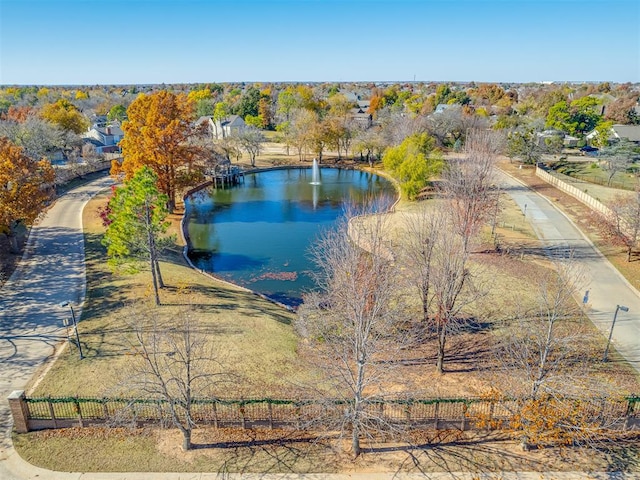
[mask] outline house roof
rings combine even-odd
[[[195,125],[198,126],[204,123],[206,123],[212,120],[212,116],[201,116],[196,120]]]
[[[640,125],[613,125],[612,128],[615,137],[621,139],[625,138],[631,141],[636,142],[640,142]]]
[[[85,137],[82,139],[83,143],[87,143],[92,145],[97,148],[98,147],[103,147],[106,145],[105,144],[94,138],[90,137]]]
[[[238,115],[231,115],[221,124],[231,127],[237,126],[241,126],[245,125],[245,123],[243,119]]]
[[[122,129],[118,126],[107,126],[105,127],[99,127],[95,128],[97,131],[104,135],[122,136],[124,135]],[[109,128],[109,132],[107,131]]]

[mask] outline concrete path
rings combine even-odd
[[[6,399],[12,391],[22,389],[46,360],[55,353],[55,349],[66,336],[66,331],[63,327],[63,319],[70,317],[70,310],[59,306],[60,302],[70,301],[79,319],[85,291],[84,241],[82,227],[82,209],[89,199],[113,182],[108,176],[72,190],[59,198],[42,219],[32,229],[23,259],[16,270],[0,291],[0,399],[0,480],[10,480],[14,478],[6,469],[6,459],[14,454],[10,436],[12,421]]]
[[[499,179],[504,189],[516,202],[540,239],[544,241],[550,254],[561,258],[571,255],[582,265],[584,278],[583,287],[584,293],[588,292],[586,307],[588,316],[600,331],[608,338],[617,304],[629,308],[628,312],[619,310],[612,338],[612,346],[640,373],[640,294],[611,264],[593,245],[571,220],[553,205],[550,201],[531,190],[516,179],[505,174],[500,174]]]

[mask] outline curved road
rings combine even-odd
[[[15,478],[6,469],[5,460],[14,453],[10,436],[12,421],[6,399],[13,390],[22,390],[44,361],[55,353],[55,348],[66,335],[61,323],[71,315],[69,309],[58,307],[61,302],[70,301],[79,319],[85,292],[84,241],[82,230],[82,211],[89,199],[113,183],[109,177],[103,177],[88,184],[74,189],[60,197],[46,213],[43,219],[32,228],[23,258],[16,270],[0,291],[0,479],[7,480]]]
[[[40,223],[32,229],[24,260],[0,292],[0,427],[0,479],[5,480],[16,480],[28,478],[134,478],[138,479],[149,478],[147,474],[91,474],[51,472],[33,467],[20,459],[11,446],[10,433],[11,421],[6,398],[14,390],[22,389],[45,360],[54,354],[56,345],[65,337],[61,322],[70,313],[57,305],[62,301],[71,301],[79,317],[85,290],[84,245],[82,234],[82,209],[90,198],[111,184],[110,178],[103,178],[67,193],[58,200]],[[568,218],[558,211],[552,203],[509,176],[501,173],[500,177],[504,190],[512,196],[547,247],[550,254],[564,256],[571,252],[585,266],[585,289],[589,290],[589,317],[607,336],[617,304],[629,307],[629,313],[619,312],[612,343],[639,372],[640,369],[640,296],[583,235]],[[581,472],[545,475],[538,472],[506,474],[503,478],[585,478]],[[179,474],[154,474],[154,478],[171,479],[184,478]],[[346,478],[346,476],[319,474],[316,478]],[[389,478],[389,475],[367,474],[364,478]],[[447,474],[434,474],[434,478],[452,478]],[[465,473],[458,478],[476,478],[473,474]],[[204,478],[198,474],[189,474],[189,478]],[[588,478],[607,478],[597,475]],[[265,478],[259,473],[255,478]],[[629,478],[639,478],[633,474]]]
[[[588,289],[587,309],[586,313],[603,335],[608,337],[617,305],[628,306],[629,312],[619,311],[613,332],[612,346],[640,373],[640,295],[571,221],[546,198],[536,193],[509,175],[502,173],[498,176],[502,187],[516,202],[539,237],[545,244],[549,255],[565,258],[572,254],[582,268],[584,294]]]

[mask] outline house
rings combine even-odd
[[[215,120],[210,116],[204,116],[199,118],[196,122],[196,126],[202,125],[204,123],[206,124],[209,132],[214,139],[220,139],[240,134],[247,126],[242,117],[235,115],[230,115],[221,120]]]
[[[118,122],[114,122],[106,125],[93,124],[83,136],[86,142],[91,143],[96,149],[96,153],[113,153],[121,151],[118,145],[124,136],[124,134]]]
[[[610,142],[614,142],[625,139],[640,145],[640,125],[621,125],[617,124],[612,126],[609,132],[608,141]],[[598,134],[597,130],[593,130],[584,137],[589,141],[593,140]]]
[[[371,114],[367,113],[365,109],[359,107],[350,109],[350,117],[357,126],[362,129],[365,130],[371,127],[373,122],[373,118]]]
[[[546,147],[548,143],[547,140],[556,137],[562,138],[563,147],[567,147],[569,148],[577,146],[579,139],[575,137],[566,134],[560,130],[549,129],[536,134],[538,146],[542,147]]]

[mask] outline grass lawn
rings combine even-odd
[[[597,157],[591,161],[586,161],[576,162],[563,160],[551,162],[551,168],[560,173],[594,184],[608,186],[613,188],[633,191],[636,187],[638,181],[636,176],[630,173],[624,172],[616,172],[609,182],[609,173],[601,168],[597,162]]]
[[[220,396],[285,396],[299,384],[315,383],[314,368],[299,358],[296,352],[298,340],[291,327],[294,314],[240,288],[211,279],[188,267],[182,258],[180,245],[166,255],[160,267],[168,288],[161,290],[162,307],[157,308],[160,316],[169,320],[188,308],[194,308],[217,348],[228,372],[235,374],[241,380],[232,392],[221,392]],[[65,350],[50,371],[31,394],[35,396],[45,395],[60,396],[106,396],[126,373],[134,343],[126,305],[151,302],[150,274],[146,269],[134,274],[113,271],[106,263],[104,247],[100,243],[102,227],[96,210],[106,201],[106,194],[94,198],[86,207],[83,214],[85,233],[87,268],[87,297],[79,328],[85,359],[80,361],[73,345]],[[175,229],[180,217],[177,213],[173,218]]]
[[[233,473],[355,473],[388,472],[408,473],[469,471],[478,472],[529,471],[605,471],[640,472],[640,451],[634,438],[597,449],[565,448],[550,448],[523,452],[518,443],[496,434],[447,431],[433,432],[406,432],[402,442],[364,443],[364,454],[355,460],[348,453],[347,442],[331,437],[319,438],[306,432],[260,431],[225,429],[205,429],[194,430],[195,448],[187,453],[180,449],[179,433],[175,430],[77,429],[45,431],[14,436],[14,444],[20,455],[32,464],[53,470],[83,472],[210,472]]]
[[[369,445],[377,454],[364,456],[353,463],[338,440],[309,441],[307,432],[279,432],[199,428],[193,441],[200,447],[186,454],[180,450],[180,434],[173,430],[74,429],[14,435],[15,448],[28,461],[49,469],[69,471],[156,471],[335,472],[475,470],[479,471],[609,469],[614,464],[631,471],[638,468],[636,447],[620,445],[616,452],[585,453],[578,449],[548,449],[537,452],[521,452],[515,442],[473,435],[449,439],[450,432],[440,432],[438,441],[417,435],[411,446],[401,444]],[[168,322],[187,309],[193,309],[228,373],[234,374],[235,382],[216,395],[224,397],[277,397],[304,396],[310,389],[325,389],[318,365],[313,363],[306,344],[298,339],[292,327],[294,314],[247,291],[200,274],[184,264],[179,243],[164,258],[161,267],[167,288],[161,291],[162,305],[155,310]],[[484,244],[473,254],[473,272],[478,282],[489,287],[486,294],[465,311],[478,320],[478,327],[451,334],[447,344],[447,372],[442,376],[435,371],[436,346],[433,337],[405,349],[385,380],[385,392],[410,392],[417,397],[481,395],[497,384],[500,374],[494,352],[496,330],[514,314],[516,302],[531,302],[536,296],[537,281],[549,265],[533,232],[515,204],[505,194],[496,232],[503,254],[494,254],[490,233],[483,234]],[[83,212],[87,262],[87,297],[79,330],[86,358],[80,361],[73,345],[65,349],[44,378],[28,392],[30,396],[108,396],[126,378],[132,358],[132,315],[127,306],[151,301],[150,275],[145,268],[136,273],[115,272],[106,264],[105,251],[100,242],[103,229],[97,211],[107,201],[104,194],[91,200]],[[617,381],[621,392],[638,390],[637,378],[614,353],[605,368],[595,363],[590,374],[597,379]],[[398,229],[403,217],[427,204],[401,202],[391,220]],[[602,353],[605,338],[584,346]],[[179,211],[171,217],[175,234],[181,216]],[[72,451],[81,453],[71,456],[64,453]]]

